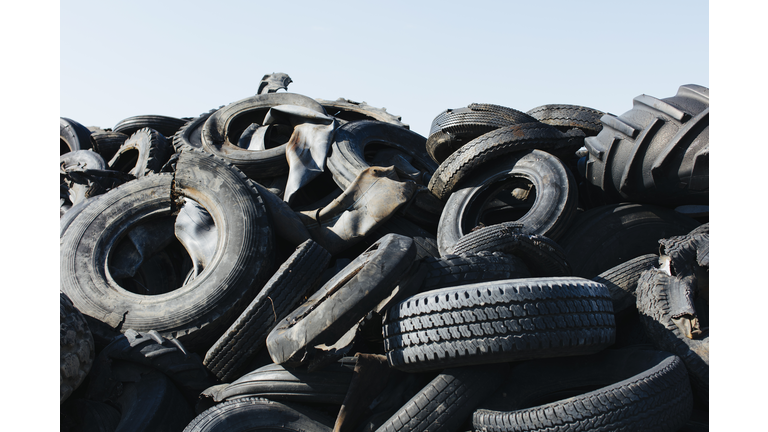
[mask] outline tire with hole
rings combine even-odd
[[[383,324],[384,346],[390,366],[408,372],[434,370],[449,367],[515,361],[527,359],[588,354],[602,350],[614,342],[615,330],[612,306],[607,288],[601,284],[580,278],[559,277],[555,278],[531,278],[495,281],[438,289],[411,296],[388,310]]]
[[[589,154],[585,168],[585,176],[588,182],[601,189],[607,202],[629,201],[663,205],[699,204],[709,205],[709,88],[697,85],[689,84],[680,86],[676,95],[668,98],[658,99],[648,95],[641,95],[634,98],[633,109],[617,117],[609,114],[602,117],[603,128],[597,136],[584,139]]]
[[[193,351],[203,347],[207,349],[213,341],[211,337],[218,334],[219,327],[229,325],[253,298],[271,269],[273,239],[262,200],[257,191],[249,186],[243,174],[212,155],[187,148],[180,153],[175,174],[160,173],[129,182],[106,193],[83,209],[61,236],[61,288],[82,312],[116,329],[143,331],[155,330],[165,337],[177,338]],[[140,295],[122,288],[112,278],[108,269],[108,260],[117,240],[132,227],[143,220],[171,216],[180,197],[192,199],[204,207],[213,218],[220,235],[215,254],[208,268],[190,283],[172,291],[152,296]]]
[[[287,93],[268,93],[257,95],[234,102],[217,110],[207,118],[200,132],[201,143],[204,150],[220,157],[242,170],[248,177],[256,179],[267,178],[287,173],[289,168],[285,152],[286,144],[264,150],[254,151],[243,149],[237,145],[242,133],[253,123],[263,124],[264,118],[271,107],[279,105],[298,105],[325,114],[323,107],[313,99],[299,94]]]
[[[529,150],[500,160],[487,163],[477,172],[466,178],[462,186],[451,194],[447,201],[438,225],[438,247],[442,254],[451,253],[454,246],[460,239],[477,227],[512,221],[523,224],[528,233],[545,236],[556,241],[563,235],[571,223],[575,213],[578,199],[576,181],[572,173],[558,158],[539,150]]]
[[[149,128],[142,128],[131,135],[120,147],[114,156],[108,163],[109,169],[131,174],[137,178],[144,176],[151,173],[159,173],[174,152],[172,147],[164,135],[157,131]]]
[[[677,356],[667,352],[633,348],[619,350],[609,349],[596,354],[574,358],[557,358],[526,362],[513,366],[503,387],[489,397],[473,415],[473,430],[492,432],[523,431],[559,432],[572,431],[677,431],[688,419],[691,414],[693,401],[685,367]]]

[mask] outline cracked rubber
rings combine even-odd
[[[473,415],[472,425],[475,431],[496,432],[521,431],[561,432],[580,431],[646,431],[675,432],[690,418],[693,401],[685,367],[678,357],[668,352],[631,348],[620,350],[606,350],[596,354],[574,358],[556,358],[522,363],[512,367],[504,386],[486,400]]]
[[[503,378],[508,370],[508,364],[500,364],[451,368],[444,370],[378,428],[376,432],[450,432],[462,430],[462,424],[470,418],[476,406],[503,383]]]
[[[611,294],[615,313],[617,314],[625,310],[635,309],[636,299],[635,293],[640,275],[645,271],[658,266],[659,262],[659,256],[655,254],[645,254],[627,261],[609,269],[596,276],[592,280],[602,283],[607,286]]]
[[[613,312],[609,292],[604,285],[580,278],[559,277],[555,278],[531,278],[486,282],[433,290],[407,298],[389,309],[383,322],[384,346],[390,366],[408,372],[433,370],[449,367],[515,361],[536,358],[590,354],[605,348],[614,342],[615,328]]]
[[[296,248],[294,252],[278,269],[240,316],[206,353],[204,361],[205,366],[223,382],[228,382],[237,377],[241,370],[265,344],[267,336],[274,327],[299,304],[302,298],[315,292],[323,272],[331,259],[331,255],[317,243],[311,240],[307,240]]]
[[[180,339],[190,350],[207,349],[220,334],[220,327],[229,326],[255,296],[271,271],[273,239],[262,199],[243,174],[213,155],[187,148],[180,153],[175,174],[159,173],[126,183],[102,195],[87,206],[70,224],[61,237],[61,289],[83,313],[121,331],[131,328],[137,331],[155,330],[163,336]],[[210,265],[193,281],[173,291],[151,296],[134,294],[118,286],[108,275],[107,260],[118,238],[138,223],[148,219],[171,215],[179,197],[190,198],[201,204],[213,218],[219,233],[219,241]]]

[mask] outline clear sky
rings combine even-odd
[[[432,119],[446,108],[459,108],[474,102],[498,104],[525,111],[541,105],[558,103],[582,105],[619,115],[632,108],[632,98],[643,93],[660,98],[673,96],[681,84],[709,85],[709,12],[707,2],[656,0],[637,2],[597,1],[395,1],[379,2],[341,1],[154,1],[109,2],[63,0],[60,11],[60,115],[90,126],[111,127],[126,117],[150,114],[189,118],[255,94],[262,75],[274,72],[288,73],[293,81],[287,91],[324,99],[346,98],[386,108],[417,132],[427,137]]]

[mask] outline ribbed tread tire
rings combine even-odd
[[[447,255],[441,258],[431,257],[425,258],[421,264],[427,268],[427,273],[421,288],[422,292],[445,287],[464,285],[474,283],[507,279],[514,279],[532,277],[527,267],[521,259],[511,255],[499,252],[482,251],[473,254]]]
[[[598,134],[602,129],[603,125],[600,119],[605,113],[595,109],[577,105],[555,104],[547,104],[531,109],[525,113],[541,122],[556,127],[562,131],[575,127],[581,130],[588,136],[593,136]]]
[[[615,337],[615,324],[609,292],[604,285],[580,278],[559,277],[555,278],[532,278],[487,282],[433,290],[410,297],[389,309],[383,323],[384,346],[390,366],[407,372],[433,370],[447,367],[504,362],[538,358],[587,354],[598,351],[612,344]]]
[[[122,133],[129,136],[141,129],[146,128],[150,128],[157,131],[166,137],[171,137],[188,121],[183,119],[168,116],[156,115],[137,115],[122,120],[112,128],[112,132]]]
[[[107,161],[112,159],[122,145],[129,137],[128,135],[122,133],[107,131],[95,132],[91,134],[92,148],[96,151]]]
[[[659,256],[655,254],[645,254],[620,264],[605,271],[592,279],[607,286],[611,294],[615,313],[621,312],[627,309],[635,309],[636,298],[635,295],[637,284],[641,274],[645,271],[655,267],[659,264]]]
[[[447,109],[433,119],[426,145],[427,152],[435,162],[440,163],[446,159],[449,155],[471,140],[498,128],[523,123],[536,122],[536,119],[527,114],[512,108],[497,105],[472,103],[466,107],[457,109]]]
[[[204,124],[211,115],[217,111],[217,109],[213,109],[205,113],[204,113],[188,121],[183,125],[179,129],[172,137],[172,145],[177,152],[179,150],[185,145],[202,150],[203,145],[202,144],[201,132]]]
[[[509,367],[503,363],[494,365],[472,366],[445,369],[378,428],[376,432],[447,432],[458,431],[466,420],[470,418],[475,407],[490,393],[496,390],[503,382],[503,377]]]
[[[454,152],[442,162],[432,176],[429,183],[428,188],[435,196],[443,201],[447,200],[452,191],[457,188],[465,177],[485,163],[505,156],[511,153],[534,149],[543,150],[553,154],[565,151],[576,150],[579,146],[582,138],[563,133],[553,127],[537,121],[533,123],[524,123],[496,129],[474,139]]]
[[[500,252],[518,257],[524,262],[532,276],[536,277],[549,276],[571,276],[572,272],[564,251],[557,243],[545,236],[527,233],[521,224],[513,222],[506,222],[481,228],[460,238],[451,250],[455,254],[475,254],[483,251],[492,252]]]
[[[207,368],[223,382],[231,381],[248,361],[264,346],[268,334],[305,296],[310,295],[316,290],[322,273],[331,259],[331,255],[317,243],[311,240],[307,240],[296,248],[295,252],[282,264],[241,315],[207,352],[203,362]]]
[[[319,422],[306,415],[307,409],[301,408],[297,410],[296,407],[277,402],[255,397],[246,397],[231,400],[215,405],[197,416],[184,428],[183,432],[245,432],[257,430],[275,430],[297,432],[331,432],[332,427]]]
[[[476,431],[488,432],[537,431],[543,432],[600,431],[643,431],[672,432],[678,430],[687,420],[691,413],[693,401],[685,367],[678,357],[666,352],[652,351],[656,355],[648,361],[647,369],[623,380],[607,385],[596,390],[546,404],[531,407],[526,403],[506,411],[479,409],[473,415],[473,426]],[[557,358],[533,367],[546,375],[548,365],[552,376],[541,376],[542,380],[551,382],[559,378],[566,388],[569,383],[581,381],[580,377],[569,377],[568,374],[578,374],[584,365],[575,368]],[[601,368],[610,369],[615,365],[596,359],[595,363],[586,366],[599,373]],[[512,399],[526,399],[526,386],[513,386],[521,395]],[[510,378],[522,372],[512,368]],[[606,352],[600,354],[614,354]]]
[[[380,108],[374,107],[364,102],[357,102],[342,98],[333,101],[316,98],[315,100],[322,105],[328,114],[340,120],[344,123],[351,121],[366,120],[373,120],[385,122],[409,129],[409,126],[401,121],[401,116],[397,116],[387,112],[385,108]]]

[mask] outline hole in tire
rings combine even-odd
[[[537,195],[537,189],[531,181],[521,176],[515,176],[491,184],[476,196],[463,214],[462,229],[464,234],[468,233],[475,227],[492,225],[504,222],[513,222],[519,220],[529,213],[536,201]]]

